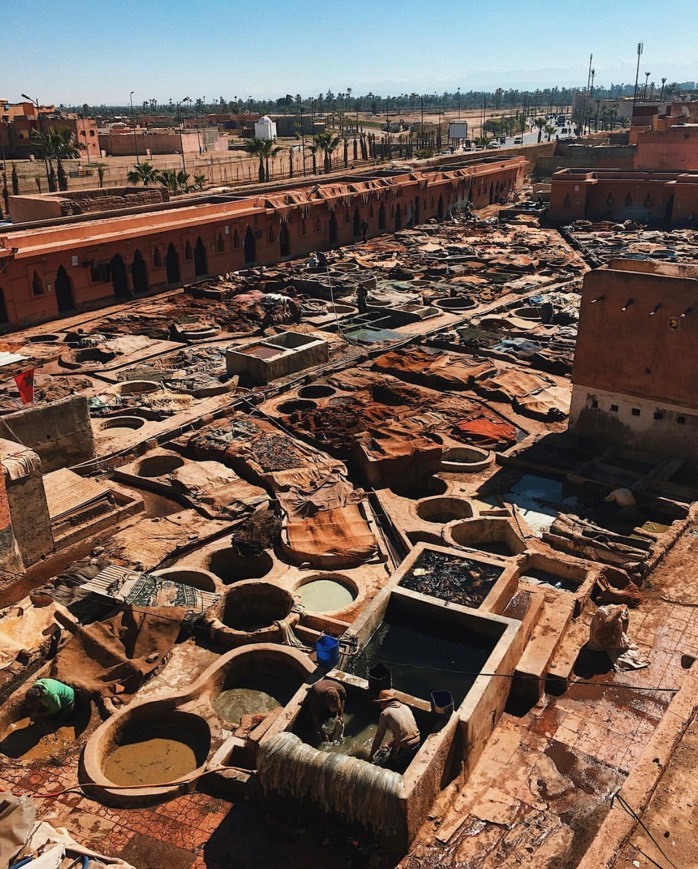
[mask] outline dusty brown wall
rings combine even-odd
[[[616,271],[605,268],[590,272],[584,278],[576,352],[572,379],[575,384],[697,408],[696,384],[698,380],[698,281],[650,274]],[[682,320],[681,315],[690,310]]]

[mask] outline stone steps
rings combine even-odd
[[[532,704],[539,700],[544,691],[546,677],[552,660],[564,634],[571,622],[574,608],[574,598],[570,596],[569,600],[558,596],[545,595],[545,605],[519,661],[515,669],[512,690],[514,696]]]

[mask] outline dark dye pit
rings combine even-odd
[[[475,608],[480,606],[503,572],[503,567],[490,565],[469,559],[427,549],[418,558],[401,582],[402,587],[457,604]]]
[[[540,585],[560,589],[571,592],[575,592],[579,589],[579,584],[549,572],[543,570],[533,569],[527,569],[521,577],[521,581],[525,582],[531,585]]]
[[[460,704],[468,692],[492,650],[494,643],[484,638],[470,634],[470,642],[464,638],[455,639],[436,625],[432,626],[420,623],[419,627],[401,623],[383,622],[357,657],[351,662],[351,672],[363,678],[368,678],[368,671],[378,663],[385,663],[392,671],[393,688],[428,701],[432,692],[438,690],[450,691],[456,704]]]

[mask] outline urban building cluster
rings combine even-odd
[[[120,186],[9,196],[12,221],[0,226],[0,780],[15,839],[0,839],[11,866],[37,853],[34,822],[42,820],[42,846],[122,869],[304,865],[491,867],[697,866],[693,776],[698,701],[698,392],[698,144],[695,103],[637,100],[629,129],[393,163],[179,195],[158,186]],[[56,121],[54,110],[29,103],[0,118],[8,149]],[[157,136],[125,123],[108,137],[142,146]],[[257,139],[282,136],[282,118],[254,118]],[[176,131],[209,147],[227,118],[208,128]],[[102,151],[103,135],[90,122],[83,138]],[[84,119],[61,116],[79,141]]]

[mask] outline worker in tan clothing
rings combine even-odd
[[[420,733],[414,716],[410,708],[398,700],[394,690],[382,690],[375,701],[381,709],[378,727],[369,756],[370,761],[398,772],[404,772],[418,751],[420,743]],[[380,748],[387,730],[391,731],[392,739],[385,748]]]

